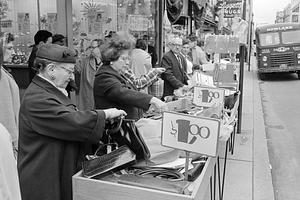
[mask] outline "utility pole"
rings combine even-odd
[[[237,133],[241,133],[242,121],[242,115],[243,97],[243,91],[244,67],[245,54],[246,48],[245,44],[241,44],[240,46],[239,55],[240,66],[239,79],[239,88],[240,94],[239,103],[238,114],[238,118]],[[246,1],[248,0],[243,0],[243,6],[242,19],[245,20],[246,20]]]

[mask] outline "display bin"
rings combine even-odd
[[[214,175],[214,170],[216,162],[216,158],[208,158],[204,167],[201,173],[197,179],[189,185],[189,190],[193,192],[190,195],[180,194],[139,187],[122,184],[117,183],[115,180],[103,180],[84,178],[81,171],[74,175],[72,179],[73,185],[73,200],[134,200],[138,199],[149,200],[195,200],[210,199],[211,192],[215,191],[210,187],[214,187],[211,183],[211,179]]]

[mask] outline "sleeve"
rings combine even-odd
[[[116,104],[127,105],[132,106],[144,109],[144,110],[148,110],[150,105],[150,100],[154,97],[148,94],[142,93],[130,88],[124,84],[123,85],[120,81],[108,74],[101,74],[95,78],[94,91],[101,90],[105,96],[113,102],[118,103]]]
[[[143,89],[148,86],[149,86],[157,80],[159,75],[155,69],[151,69],[147,74],[142,76],[138,78],[134,75],[132,71],[128,69],[129,70],[124,71],[123,74],[126,78],[127,78],[136,86],[138,90]]]
[[[161,67],[163,67],[167,70],[162,74],[162,78],[165,82],[166,80],[173,88],[177,89],[183,86],[184,86],[184,84],[174,76],[173,72],[172,65],[171,61],[165,57],[163,57],[161,63]]]
[[[105,127],[105,115],[104,111],[100,110],[88,111],[76,111],[73,104],[68,105],[64,105],[59,102],[54,98],[49,97],[47,98],[41,99],[37,102],[38,101],[31,101],[25,106],[28,110],[24,117],[21,113],[20,117],[22,117],[30,123],[31,128],[40,134],[43,135],[63,140],[74,141],[91,142],[95,142],[100,140]]]
[[[205,64],[208,63],[207,59],[206,54],[202,49],[199,53],[199,57],[200,61],[201,64]]]

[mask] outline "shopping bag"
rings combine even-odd
[[[158,78],[158,80],[152,84],[149,88],[149,94],[151,94],[153,96],[158,97],[156,98],[161,99],[163,95],[164,81],[160,78]]]
[[[150,152],[143,138],[140,134],[139,131],[135,125],[135,120],[128,119],[124,119],[120,118],[119,120],[120,120],[117,124],[116,128],[110,129],[107,132],[108,136],[120,146],[125,145],[129,147],[136,155],[136,159],[139,160],[146,160],[151,157],[150,156]]]

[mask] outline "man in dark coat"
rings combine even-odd
[[[178,89],[183,86],[188,84],[187,82],[188,78],[186,74],[187,65],[185,59],[180,52],[180,51],[182,44],[182,39],[177,37],[170,37],[168,44],[170,51],[167,52],[163,57],[161,63],[161,67],[165,68],[167,70],[162,74],[162,78],[164,81],[164,89],[163,98],[166,96],[173,96],[174,94],[173,95],[174,90]]]
[[[37,52],[36,64],[39,71],[25,92],[21,105],[19,117],[19,144],[18,167],[22,200],[72,200],[72,177],[81,167],[81,163],[86,155],[89,143],[96,143],[101,140],[105,125],[105,120],[120,116],[126,112],[115,109],[84,111],[79,111],[67,96],[65,88],[69,81],[74,78],[74,69],[75,57],[70,49],[57,45],[49,44],[41,46]]]
[[[29,81],[31,82],[33,78],[36,74],[37,72],[34,68],[34,61],[36,57],[36,53],[38,49],[38,47],[42,44],[51,43],[52,41],[52,33],[46,30],[38,30],[34,37],[34,43],[36,43],[32,46],[32,50],[28,60],[29,76]]]

